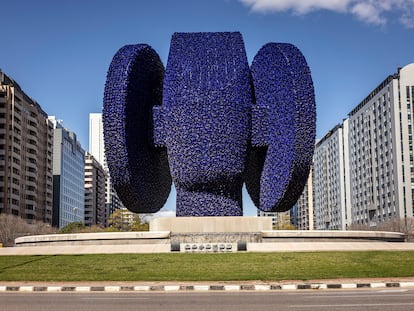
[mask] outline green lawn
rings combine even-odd
[[[129,254],[83,255],[34,256],[0,256],[0,281],[245,281],[252,280],[271,281],[346,278],[414,277],[414,251],[382,251],[374,252],[319,252],[297,253],[220,253],[208,254],[186,253],[158,254]]]

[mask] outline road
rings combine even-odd
[[[307,290],[291,292],[230,292],[222,293],[218,292],[200,293],[109,293],[90,293],[86,294],[72,293],[0,293],[0,311],[7,311],[103,311],[143,311],[147,310],[156,311],[162,310],[179,311],[202,311],[206,310],[237,311],[251,310],[258,311],[268,310],[277,311],[287,310],[298,311],[304,310],[308,311],[319,310],[339,311],[374,310],[383,311],[387,310],[399,311],[414,310],[414,290],[391,289],[389,290],[365,290],[353,291],[343,290],[313,291]]]

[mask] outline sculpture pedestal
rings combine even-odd
[[[182,217],[160,218],[152,219],[150,222],[150,231],[169,231],[172,233],[258,233],[263,231],[272,230],[272,217],[242,217],[244,216],[237,217],[229,216],[227,217]]]
[[[185,243],[237,243],[241,241],[245,243],[257,243],[262,241],[262,231],[272,230],[272,217],[247,217],[229,216],[227,217],[184,217],[158,218],[150,220],[150,231],[169,231],[170,235],[171,243],[176,243],[180,244]]]

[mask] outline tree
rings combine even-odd
[[[125,209],[117,209],[111,214],[109,218],[108,223],[111,228],[116,231],[149,231],[149,224],[141,222],[141,220],[138,214],[134,214]]]
[[[149,231],[149,223],[143,222],[142,221],[141,217],[138,216],[140,215],[135,215],[134,218],[134,223],[131,229],[131,231]]]
[[[59,233],[64,234],[74,233],[78,233],[82,232],[83,228],[84,230],[86,226],[81,222],[71,222],[59,230]]]
[[[388,221],[378,223],[378,225],[374,227],[370,227],[369,225],[365,224],[353,224],[348,227],[348,230],[374,231],[381,231],[400,232],[406,234],[407,240],[412,242],[414,239],[414,217],[407,217],[399,220],[398,218],[387,220]]]
[[[273,228],[275,230],[296,230],[296,228],[295,226],[291,224],[290,213],[288,212],[280,212],[282,213],[278,213],[277,217],[276,224]]]
[[[407,218],[399,219],[394,219],[386,221],[387,222],[380,223],[377,230],[383,231],[400,232],[406,234],[407,240],[410,241],[414,239],[414,218],[412,217],[405,217]]]
[[[110,216],[108,222],[109,227],[110,227],[116,231],[129,231],[128,225],[125,221],[124,223],[123,211],[120,209],[116,209]]]
[[[0,214],[0,242],[5,246],[13,246],[15,239],[22,236],[33,235],[46,234],[55,233],[56,230],[49,225],[45,223],[37,221],[30,224],[20,217],[8,214]]]

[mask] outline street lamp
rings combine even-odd
[[[73,207],[73,211],[74,215],[75,215],[74,220],[77,221],[77,215],[78,207]]]

